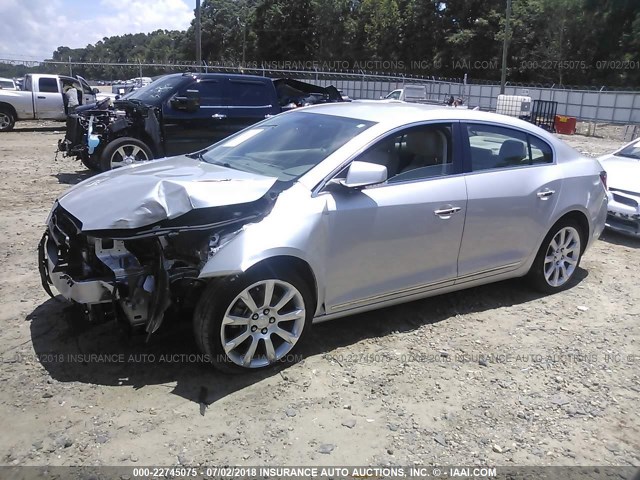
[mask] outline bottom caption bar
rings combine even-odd
[[[470,479],[537,480],[543,479],[554,480],[640,480],[640,468],[632,466],[576,466],[566,467],[544,466],[511,466],[507,467],[475,466],[362,466],[255,466],[123,466],[0,466],[0,480],[92,480],[179,479],[244,480],[289,479],[294,480],[319,479],[344,480],[367,479],[449,479],[466,478]]]

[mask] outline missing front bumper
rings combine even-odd
[[[54,297],[50,287],[52,285],[63,297],[74,302],[89,305],[112,302],[115,288],[113,282],[105,279],[78,280],[73,278],[65,272],[58,271],[59,261],[57,248],[52,239],[51,240],[46,232],[40,242],[38,248],[39,270],[43,287],[52,298]]]
[[[612,230],[622,233],[638,237],[640,237],[640,218],[634,218],[630,216],[609,211],[606,220],[606,226]]]

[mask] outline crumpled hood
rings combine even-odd
[[[179,156],[122,168],[97,175],[74,186],[58,199],[59,204],[82,223],[82,231],[117,229],[132,229],[147,226],[166,219],[173,219],[195,209],[253,202],[263,197],[278,179],[257,175],[207,163],[184,156]]]
[[[640,160],[612,155],[606,155],[599,158],[600,163],[607,173],[607,184],[609,188],[624,190],[629,192],[640,193]]]

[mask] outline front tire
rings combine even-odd
[[[98,173],[102,171],[101,164],[100,160],[94,156],[90,156],[82,156],[81,158],[81,162],[90,170]]]
[[[289,269],[259,267],[242,275],[212,282],[204,291],[194,314],[194,334],[199,347],[217,369],[234,373],[267,368],[279,363],[290,363],[309,331],[314,312],[313,297],[307,283],[295,272]]]
[[[14,128],[15,124],[15,117],[12,112],[5,108],[0,110],[0,131],[10,131]]]
[[[584,248],[584,240],[581,233],[581,229],[577,222],[570,220],[557,222],[544,239],[528,275],[530,281],[535,288],[545,293],[554,293],[568,288],[580,262]]]
[[[122,137],[114,140],[107,145],[100,156],[100,164],[102,171],[106,171],[125,166],[149,161],[153,158],[153,154],[150,148],[143,142],[137,139],[129,137]]]

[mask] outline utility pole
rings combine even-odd
[[[507,64],[507,56],[508,48],[510,37],[510,20],[511,12],[512,0],[507,0],[505,29],[504,36],[502,58],[502,65],[501,80],[500,93],[504,95],[506,82]]]
[[[241,22],[240,17],[237,17],[237,21],[238,25],[242,27],[243,34],[242,43],[242,56],[241,67],[244,67],[245,63],[246,40],[246,15],[245,17],[245,22]]]
[[[244,69],[245,61],[246,41],[246,19],[244,24],[243,22],[243,38],[242,57],[242,65]]]
[[[196,58],[197,68],[199,72],[202,64],[201,33],[201,0],[196,0],[195,25],[196,47]]]

